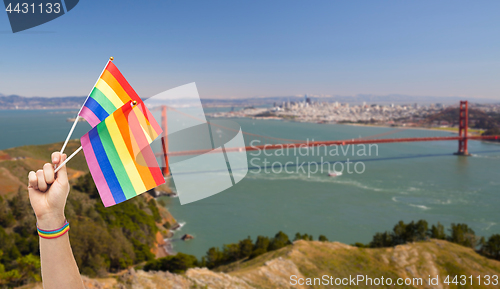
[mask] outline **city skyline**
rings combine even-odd
[[[500,43],[494,36],[500,33],[500,20],[496,16],[500,3],[490,1],[479,4],[446,1],[438,3],[427,1],[412,3],[387,2],[383,5],[364,3],[362,7],[354,3],[322,1],[311,3],[277,1],[270,2],[258,1],[233,3],[229,1],[203,2],[162,2],[153,4],[138,2],[84,1],[69,13],[48,23],[24,32],[11,34],[6,12],[0,13],[0,38],[3,44],[0,48],[0,94],[11,95],[52,97],[57,96],[86,96],[110,56],[115,57],[115,63],[142,97],[148,97],[165,90],[191,82],[197,82],[201,98],[238,98],[309,95],[358,95],[363,94],[450,97],[500,99],[500,91],[497,53]]]

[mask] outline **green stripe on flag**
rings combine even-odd
[[[109,99],[96,87],[95,86],[90,95],[90,97],[91,97],[103,107],[106,112],[110,115],[117,109]]]
[[[129,178],[121,159],[118,154],[116,150],[115,146],[112,140],[107,127],[105,121],[104,121],[97,125],[98,133],[109,160],[126,198],[129,199],[136,196],[137,194]]]

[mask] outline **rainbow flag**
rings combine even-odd
[[[112,61],[108,61],[108,63],[92,91],[86,101],[79,114],[82,117],[93,127],[94,127],[130,100],[142,101]]]
[[[105,207],[111,206],[127,200],[164,183],[165,181],[150,145],[162,132],[158,124],[142,101],[133,106],[132,101],[128,101],[124,105],[102,121],[80,139],[88,166]]]

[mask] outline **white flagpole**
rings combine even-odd
[[[106,64],[106,65],[99,76],[96,82],[92,88],[77,114],[77,115],[70,131],[68,134],[66,139],[60,152],[62,154],[64,151],[75,128],[80,117],[79,116],[80,113],[83,108],[84,105],[90,96],[90,95],[97,84],[97,83],[101,77],[104,72],[110,61],[114,61],[112,60],[115,58],[111,57],[110,58]]]
[[[67,137],[60,152],[61,154],[63,153],[70,138],[76,126],[79,119],[79,113],[81,112],[78,112],[78,113]]]
[[[61,167],[63,166],[70,160],[78,153],[82,150],[82,146],[80,146],[77,150],[68,157],[63,163],[59,164],[57,168],[55,169],[54,173],[58,172]]]

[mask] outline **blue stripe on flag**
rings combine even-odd
[[[114,199],[117,204],[126,200],[127,200],[113,169],[110,163],[104,148],[97,130],[97,125],[89,133],[89,138],[91,142],[95,155],[105,179],[109,187]]]
[[[84,106],[85,106],[91,110],[99,119],[101,121],[103,121],[106,117],[110,116],[109,115],[104,109],[96,100],[91,97],[89,97],[86,102]]]

